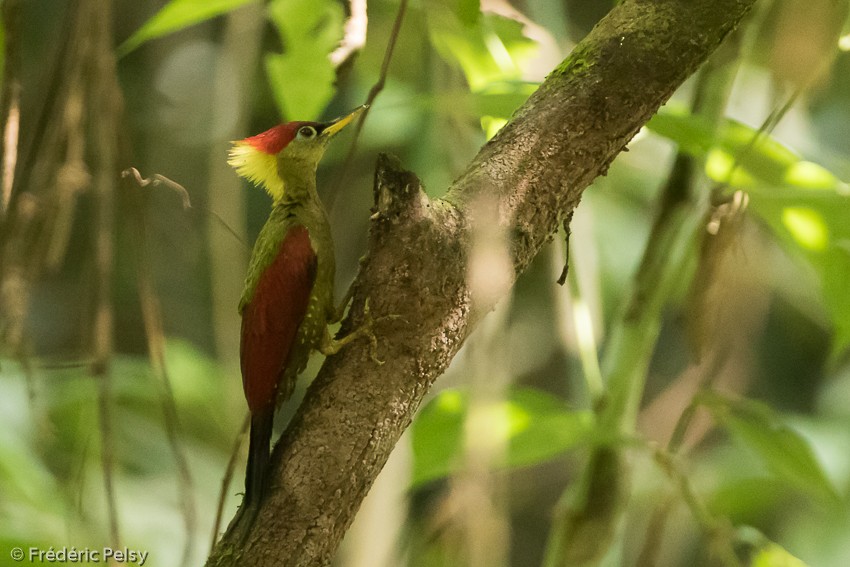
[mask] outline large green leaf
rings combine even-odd
[[[727,119],[717,128],[706,118],[691,114],[681,107],[668,104],[646,124],[648,129],[676,143],[681,151],[706,160],[706,172],[713,180],[741,188],[763,185],[835,190],[846,186],[838,177],[819,165],[803,159],[790,149],[766,134],[759,135],[756,130],[734,120]]]
[[[517,80],[521,78],[521,63],[536,52],[537,44],[523,34],[523,24],[515,20],[491,13],[480,14],[476,19],[471,16],[474,3],[462,2],[451,2],[447,0],[431,0],[427,15],[431,41],[440,56],[450,64],[460,66],[472,91],[477,92],[494,82]]]
[[[817,273],[824,304],[834,328],[833,353],[841,353],[850,343],[850,248],[850,196],[838,191],[823,191],[799,189],[778,189],[758,187],[750,191],[751,210],[758,214],[789,249],[809,262]]]
[[[266,72],[280,113],[288,118],[311,120],[318,118],[334,94],[335,73],[328,56],[336,46],[343,33],[343,12],[340,3],[328,0],[273,0],[268,7],[269,18],[275,26],[285,47],[284,53],[267,55],[265,59]]]
[[[466,25],[472,26],[478,23],[481,14],[480,9],[480,0],[441,0],[442,3],[452,8],[457,15],[458,19]]]
[[[510,467],[526,466],[546,461],[580,444],[590,442],[593,428],[593,417],[590,411],[572,411],[566,408],[563,402],[548,394],[530,389],[519,389],[512,392],[507,400],[494,404],[488,411],[489,433],[499,441],[507,442],[508,451],[503,466]],[[416,485],[447,476],[460,469],[462,463],[465,425],[469,408],[469,395],[465,392],[454,388],[442,392],[427,405],[417,417],[413,425],[414,470],[412,484]]]
[[[681,150],[706,160],[706,172],[713,180],[747,190],[750,197],[750,210],[756,213],[793,253],[806,259],[816,270],[825,307],[835,329],[834,352],[839,353],[850,344],[850,257],[850,186],[824,167],[802,158],[776,140],[736,121],[726,120],[715,134],[713,126],[704,119],[674,107],[665,109],[648,122],[649,129],[677,143]]]
[[[171,0],[117,49],[117,54],[120,58],[129,53],[147,41],[172,33],[231,11],[241,6],[258,0]]]
[[[796,431],[783,422],[779,414],[766,405],[752,400],[731,398],[711,391],[699,394],[699,400],[710,412],[719,424],[729,431],[733,438],[757,455],[771,473],[779,479],[807,492],[820,496],[829,501],[834,501],[838,498],[834,488],[826,476],[807,441]]]
[[[427,16],[430,40],[435,49],[446,62],[460,68],[464,74],[473,98],[473,110],[479,118],[483,129],[489,139],[505,124],[512,113],[539,85],[523,81],[522,64],[537,52],[537,43],[523,34],[524,24],[520,21],[492,13],[481,13],[477,0],[430,0]]]

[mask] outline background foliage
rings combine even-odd
[[[730,76],[731,92],[719,95],[720,118],[692,104],[706,86],[691,79],[586,194],[572,224],[569,284],[555,285],[565,255],[562,234],[539,257],[441,380],[367,501],[338,558],[338,565],[542,565],[556,503],[580,475],[589,447],[628,446],[633,483],[624,519],[602,565],[735,564],[722,550],[731,546],[745,564],[839,566],[850,564],[850,365],[850,186],[850,31],[845,0],[762,2],[747,24],[716,57],[712,73]],[[366,42],[353,58],[332,61],[352,6],[332,0],[272,0],[265,5],[243,0],[116,1],[115,37],[128,147],[123,165],[166,176],[186,187],[192,202],[189,210],[165,187],[116,186],[114,275],[111,304],[115,323],[109,394],[105,399],[92,363],[94,196],[84,190],[64,202],[70,221],[56,260],[32,281],[23,342],[5,341],[0,372],[0,566],[13,546],[103,546],[111,539],[104,485],[104,451],[110,453],[121,543],[150,552],[154,566],[201,564],[210,544],[221,480],[244,416],[238,369],[238,296],[251,244],[269,210],[265,194],[240,184],[223,163],[228,142],[287,120],[337,116],[361,103],[377,80],[399,2],[370,1]],[[319,180],[337,238],[338,298],[354,276],[368,231],[372,167],[377,151],[395,153],[422,178],[435,197],[608,8],[605,2],[421,0],[409,5],[385,85],[375,101],[351,165],[343,166],[350,134],[324,160]],[[717,246],[690,250],[666,301],[634,435],[620,437],[597,427],[592,409],[602,388],[597,355],[608,347],[608,331],[621,319],[677,151],[693,160],[695,190],[705,199],[747,203]],[[20,2],[21,141],[26,149],[56,84],[55,66],[76,2]],[[139,282],[148,273],[161,308],[165,342],[164,365],[149,357]],[[227,522],[239,502],[244,446],[223,513]],[[297,401],[284,406],[278,424],[283,427]],[[304,388],[320,362],[314,359],[299,387]]]

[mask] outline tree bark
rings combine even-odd
[[[521,272],[579,202],[584,189],[607,168],[638,130],[738,24],[756,0],[625,0],[603,19],[479,153],[442,199],[430,200],[421,190],[418,178],[384,155],[379,160],[375,181],[375,205],[368,253],[356,281],[353,313],[342,332],[361,324],[365,297],[375,318],[390,314],[398,317],[378,322],[380,366],[370,358],[368,341],[360,341],[327,360],[272,456],[272,488],[244,545],[228,530],[208,561],[208,565],[305,566],[328,565],[360,504],[434,380],[442,373],[482,315],[494,306],[472,296],[466,282],[468,246],[476,202],[484,196],[494,201],[499,222],[509,235],[515,275]]]

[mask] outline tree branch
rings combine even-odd
[[[381,367],[371,360],[367,343],[353,345],[327,360],[272,456],[272,488],[244,547],[228,531],[207,565],[328,565],[357,508],[435,379],[441,374],[482,315],[493,307],[473,298],[466,284],[466,263],[470,226],[477,196],[486,192],[499,206],[499,221],[511,236],[511,253],[518,275],[578,203],[585,188],[600,175],[646,121],[740,21],[756,0],[626,0],[609,13],[550,76],[497,136],[484,147],[443,199],[430,201],[421,190],[419,180],[385,155],[380,158],[375,183],[375,204],[368,255],[357,278],[352,320],[346,326],[356,325],[367,296],[374,316],[399,315],[378,325]]]

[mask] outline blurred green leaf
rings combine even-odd
[[[258,0],[172,0],[161,9],[136,32],[116,49],[116,53],[119,58],[126,55],[147,41],[151,40],[202,22],[233,10],[244,5]]]
[[[834,327],[833,354],[839,354],[850,344],[850,296],[847,292],[850,287],[850,197],[840,191],[828,191],[764,187],[759,186],[750,190],[750,207],[771,229],[788,249],[811,264],[818,276],[825,309]]]
[[[726,120],[715,138],[712,125],[703,118],[673,107],[663,109],[646,125],[654,132],[676,142],[681,150],[706,160],[706,173],[712,179],[746,189],[750,197],[750,209],[761,217],[787,247],[810,262],[819,276],[825,306],[835,328],[834,352],[838,353],[850,344],[850,294],[846,293],[850,285],[850,186],[824,167],[802,158],[769,136],[760,136],[757,143],[752,143],[757,131],[733,120]]]
[[[539,85],[535,82],[515,81],[502,81],[490,83],[480,90],[469,95],[472,101],[474,111],[478,117],[489,116],[499,118],[509,118],[517,108],[523,104]]]
[[[742,555],[747,554],[750,559],[748,566],[753,567],[807,567],[807,564],[791,554],[781,546],[773,542],[757,529],[748,525],[743,525],[736,528],[735,542]]]
[[[515,390],[507,402],[513,415],[515,425],[512,429],[509,441],[508,465],[512,467],[531,465],[549,460],[580,444],[590,442],[594,429],[594,417],[591,411],[578,411],[568,409],[562,400],[539,390],[527,389]]]
[[[493,424],[490,430],[493,435],[507,436],[508,450],[505,466],[512,468],[544,462],[580,444],[590,441],[593,422],[592,412],[586,411],[570,411],[562,401],[548,394],[533,389],[519,389],[512,392],[508,399],[497,405],[491,415],[504,421],[500,424]],[[455,389],[440,392],[419,414],[413,424],[414,469],[412,482],[414,486],[449,475],[459,469],[463,452],[465,422],[468,414],[469,404],[468,393]]]
[[[796,431],[784,423],[779,414],[766,405],[752,400],[731,398],[712,391],[705,391],[698,396],[701,404],[709,410],[717,422],[729,431],[731,435],[746,447],[756,453],[770,471],[780,479],[808,492],[833,501],[838,498],[834,488],[827,478],[820,464],[816,459],[807,441]]]
[[[481,14],[480,9],[480,0],[431,0],[432,3],[438,3],[454,12],[458,18],[464,25],[471,26],[475,25],[478,21]]]
[[[747,188],[760,184],[776,186],[833,190],[846,186],[839,178],[821,166],[805,160],[770,136],[760,135],[754,144],[758,131],[732,119],[726,119],[715,136],[715,126],[704,117],[693,115],[680,107],[668,104],[646,124],[649,130],[676,143],[681,150],[689,154],[706,160],[706,173],[717,182],[729,182],[733,187]],[[737,162],[738,170],[731,169]]]
[[[771,543],[755,553],[752,560],[751,567],[807,567],[806,563],[793,556],[780,546],[774,543]]]
[[[756,521],[787,499],[789,491],[789,486],[787,482],[776,478],[762,471],[760,462],[754,458],[748,465],[759,471],[754,473],[752,469],[744,472],[740,470],[742,459],[738,458],[729,466],[735,470],[721,469],[721,484],[712,494],[710,504],[711,510],[731,518],[736,522],[745,521]],[[742,457],[741,450],[737,449],[735,453],[736,457]],[[735,475],[744,473],[744,478],[736,478]]]
[[[415,419],[412,426],[412,441],[414,457],[414,466],[412,484],[416,485],[447,476],[454,470],[462,445],[464,419],[466,414],[467,396],[454,388],[441,392],[422,409]]]
[[[268,54],[265,59],[265,68],[280,114],[291,119],[316,120],[321,114],[334,94],[335,72],[328,56],[343,35],[343,11],[339,3],[328,0],[273,0],[268,7],[269,18],[275,26],[285,47],[284,54]]]
[[[0,362],[3,372],[0,382],[3,392],[0,398],[0,470],[0,486],[2,490],[4,507],[12,504],[32,512],[42,512],[49,511],[55,506],[55,502],[51,496],[57,489],[53,478],[42,460],[37,442],[38,435],[44,433],[33,428],[32,404],[25,386],[26,379],[16,363],[3,359]]]
[[[517,80],[522,77],[522,63],[536,52],[537,44],[523,34],[523,24],[515,20],[491,13],[486,13],[473,20],[470,16],[469,8],[460,8],[463,3],[459,2],[455,11],[446,3],[433,3],[428,12],[428,22],[431,41],[437,51],[448,63],[459,66],[462,70],[472,91],[476,92],[494,82]]]
[[[222,394],[220,386],[223,380],[221,370],[216,362],[190,342],[177,338],[169,338],[166,344],[166,364],[172,383],[172,390],[177,404],[188,408],[192,406],[204,407],[208,404],[219,399]]]

